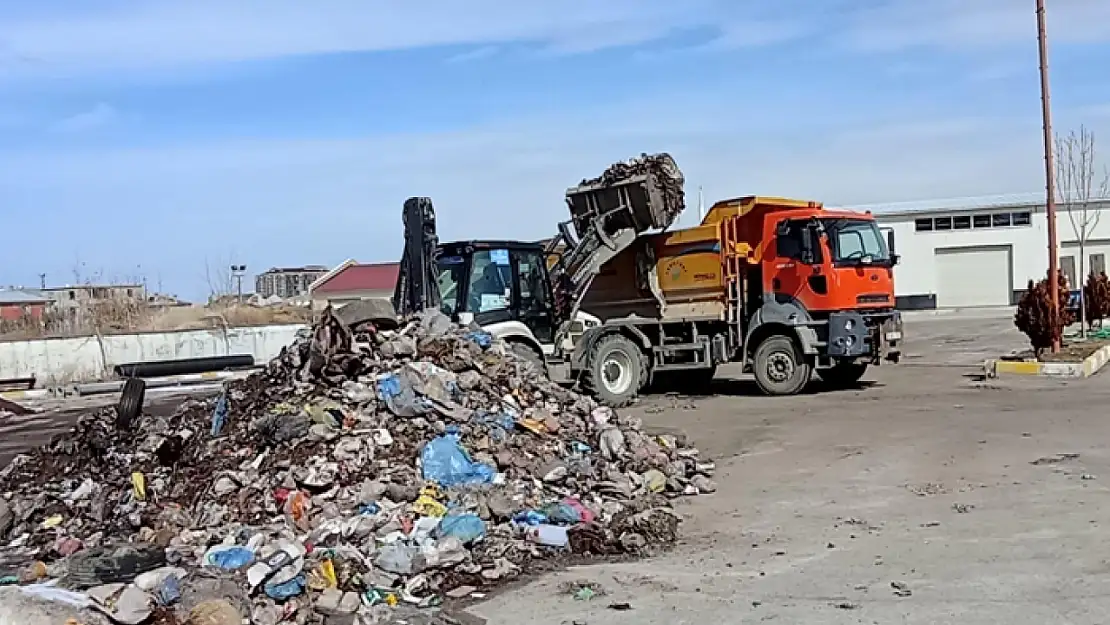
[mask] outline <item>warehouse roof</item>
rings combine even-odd
[[[18,290],[0,290],[0,304],[29,304],[46,303],[50,301],[48,298],[37,292]]]
[[[937,212],[954,212],[980,210],[1025,208],[1034,210],[1044,206],[1044,192],[1020,193],[914,201],[897,202],[837,207],[849,210],[862,211],[869,211],[874,214],[889,215],[904,215]],[[1110,204],[1110,198],[1091,198],[1093,202]]]

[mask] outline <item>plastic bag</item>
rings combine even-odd
[[[218,545],[209,549],[204,558],[206,564],[228,570],[236,570],[246,566],[254,561],[254,555],[253,551],[247,548],[239,546],[228,546]]]
[[[229,412],[229,404],[226,391],[220,395],[215,407],[212,418],[210,432],[211,436],[218,436],[222,430],[227,420]]]
[[[464,544],[468,544],[483,538],[486,533],[485,523],[477,515],[470,513],[450,515],[443,518],[438,526],[437,535],[445,537],[452,536],[458,539]]]
[[[410,381],[406,378],[391,374],[377,380],[376,387],[379,398],[394,415],[402,417],[412,417],[425,414],[429,411],[429,407],[417,395]]]
[[[487,484],[492,482],[496,474],[494,468],[473,461],[461,446],[456,436],[445,435],[429,441],[424,447],[421,454],[423,478],[428,481],[433,481],[445,487],[472,484]]]

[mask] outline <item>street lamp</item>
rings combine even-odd
[[[231,265],[230,268],[232,275],[235,279],[237,284],[237,293],[238,305],[241,306],[243,302],[242,299],[242,280],[247,268],[246,265]]]

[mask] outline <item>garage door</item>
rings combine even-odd
[[[1011,246],[988,247],[936,248],[937,292],[937,306],[946,308],[988,306],[1005,306],[1011,303]]]

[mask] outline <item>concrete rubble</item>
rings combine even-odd
[[[170,417],[142,416],[126,431],[116,430],[114,410],[85,414],[71,432],[0,470],[0,586],[0,616],[16,601],[40,602],[47,616],[20,621],[24,625],[49,622],[60,609],[78,623],[228,625],[245,621],[257,624],[452,623],[455,603],[487,592],[523,574],[590,557],[640,557],[675,541],[679,521],[670,500],[713,491],[713,465],[680,437],[647,435],[636,421],[552,383],[505,344],[476,328],[461,327],[432,310],[401,324],[378,313],[346,323],[328,309],[308,335],[288,347],[262,371],[228,384],[219,399],[186,402]]]

